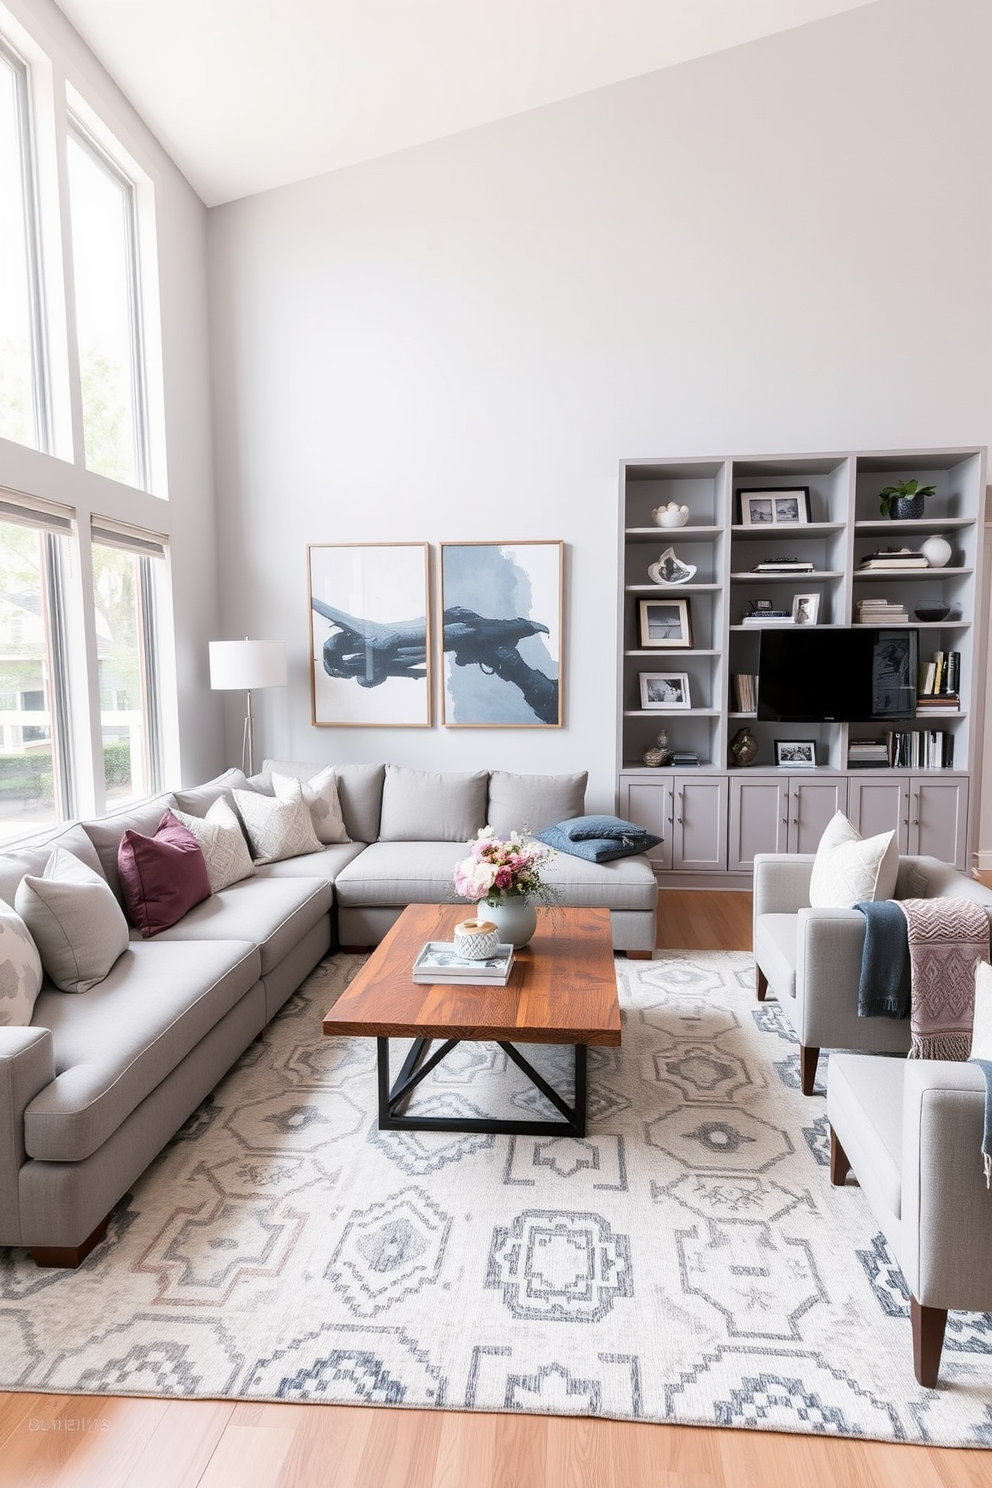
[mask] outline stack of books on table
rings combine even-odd
[[[493,956],[483,959],[470,959],[456,954],[454,942],[430,941],[423,946],[414,963],[412,977],[413,983],[432,984],[447,982],[462,984],[506,986],[513,963],[513,947],[509,944],[499,944]]]
[[[814,564],[810,561],[783,558],[766,560],[758,563],[752,567],[751,572],[761,574],[814,573]]]
[[[738,712],[755,713],[757,704],[757,676],[753,674],[733,674],[735,708]]]
[[[897,624],[908,624],[909,617],[904,605],[876,598],[860,600],[856,604],[856,619],[854,623],[881,627]]]
[[[863,739],[851,739],[848,746],[847,764],[849,768],[884,768],[889,766],[889,750],[885,740]]]
[[[886,548],[867,555],[859,563],[859,572],[883,571],[897,571],[923,569],[929,567],[928,560],[924,554],[907,548],[892,549]]]

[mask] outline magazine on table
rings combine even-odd
[[[413,982],[432,983],[447,981],[458,983],[478,983],[488,985],[506,985],[513,962],[513,947],[509,944],[499,944],[492,956],[480,959],[465,958],[457,953],[453,942],[429,941],[423,946],[413,965]]]

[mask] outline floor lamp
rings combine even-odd
[[[254,773],[251,694],[254,689],[287,685],[287,673],[284,641],[252,640],[246,637],[243,641],[209,641],[210,683],[212,690],[243,690],[246,695],[246,712],[244,724],[242,766],[245,774],[250,776]]]

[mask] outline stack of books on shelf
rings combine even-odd
[[[944,730],[928,729],[889,732],[886,736],[890,763],[893,767],[949,769],[953,767],[954,739],[952,734]]]
[[[732,679],[734,690],[735,711],[747,713],[755,713],[757,703],[757,676],[752,674],[734,674]]]
[[[960,653],[956,651],[948,652],[936,651],[932,661],[921,665],[918,678],[916,712],[930,714],[956,714],[960,707],[959,687],[960,669]]]
[[[877,598],[859,600],[856,604],[856,616],[855,623],[880,627],[896,624],[908,623],[909,617],[904,605]]]
[[[848,746],[847,764],[849,768],[884,768],[889,766],[889,749],[885,740],[863,739],[851,739]]]
[[[699,761],[698,752],[691,750],[673,750],[671,758],[671,765],[676,768],[695,766],[699,766]]]
[[[742,623],[749,626],[780,625],[787,625],[795,623],[792,617],[791,611],[766,609],[762,610],[753,610],[743,614]]]
[[[781,559],[771,559],[760,562],[752,567],[751,572],[760,574],[793,573],[814,573],[814,564],[810,561],[783,558]]]
[[[424,945],[413,964],[412,981],[419,984],[455,983],[469,985],[506,986],[513,963],[513,947],[509,944],[499,944],[493,956],[483,959],[471,959],[458,955],[453,942],[431,941]]]
[[[896,571],[926,569],[929,565],[926,556],[922,553],[906,548],[885,548],[864,556],[859,565],[859,572],[882,571]]]

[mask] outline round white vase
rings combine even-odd
[[[934,534],[921,543],[919,551],[926,557],[930,567],[941,568],[947,565],[952,555],[952,546],[943,536]]]
[[[520,949],[528,943],[534,934],[537,926],[537,915],[535,906],[525,897],[512,897],[498,902],[486,901],[486,917],[496,923],[500,943],[510,944],[516,949]]]

